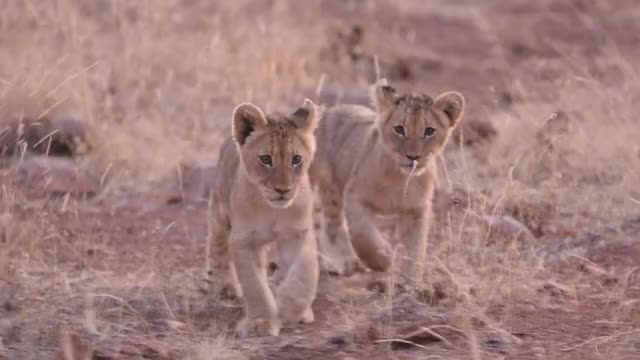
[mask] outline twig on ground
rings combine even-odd
[[[630,335],[636,333],[640,333],[640,329],[635,328],[631,330],[623,332],[608,336],[602,336],[589,339],[581,342],[573,346],[567,347],[562,348],[561,351],[566,352],[573,351],[588,345],[593,344],[597,345],[611,341],[622,336]]]

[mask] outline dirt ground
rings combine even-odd
[[[0,183],[0,359],[548,359],[640,359],[640,125],[635,113],[640,110],[640,9],[634,0],[507,0],[251,1],[158,0],[141,2],[60,0],[45,2],[5,0],[0,15],[0,121],[2,125]],[[400,89],[418,89],[434,96],[448,90],[460,91],[468,101],[463,121],[439,163],[435,221],[429,240],[427,274],[423,287],[396,292],[370,285],[367,274],[339,277],[323,275],[315,308],[317,322],[284,329],[280,337],[236,339],[231,331],[242,314],[241,303],[213,295],[207,281],[208,187],[215,171],[218,144],[229,135],[231,109],[240,101],[252,101],[264,107],[290,109],[307,96],[323,104],[368,102],[366,86],[375,79],[374,56],[379,61],[381,73]]]

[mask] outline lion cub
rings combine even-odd
[[[308,176],[308,169],[314,156],[316,145],[314,133],[318,121],[316,107],[309,99],[290,116],[276,115],[267,116],[255,105],[245,103],[235,107],[232,118],[233,138],[226,141],[221,148],[218,163],[218,173],[213,190],[214,215],[212,221],[214,270],[231,281],[238,296],[243,298],[245,315],[236,328],[236,332],[240,337],[278,335],[283,323],[312,322],[314,317],[311,305],[316,295],[319,271],[312,217],[313,197]],[[270,244],[275,245],[282,279],[272,294],[267,277],[267,249]]]
[[[442,151],[452,131],[461,118],[465,105],[464,97],[456,92],[446,92],[434,100],[426,95],[414,92],[401,94],[383,80],[371,87],[370,95],[376,111],[360,105],[340,105],[326,110],[316,133],[318,148],[310,173],[313,183],[318,187],[326,221],[327,241],[320,240],[319,245],[323,270],[344,274],[354,265],[353,249],[361,261],[371,270],[379,272],[387,271],[391,267],[393,252],[391,245],[382,238],[375,224],[376,217],[396,218],[396,237],[400,245],[395,256],[400,274],[405,280],[414,281],[422,279],[431,214],[432,198],[436,176],[436,155]]]

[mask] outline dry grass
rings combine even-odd
[[[78,360],[84,354],[99,354],[101,358],[210,359],[346,357],[393,358],[592,358],[631,359],[640,345],[638,302],[640,295],[637,234],[640,229],[640,127],[637,120],[639,94],[637,38],[633,38],[640,15],[636,6],[619,3],[621,10],[604,1],[565,3],[547,0],[531,6],[524,1],[457,4],[411,1],[337,2],[163,0],[150,2],[56,0],[52,3],[4,0],[0,17],[0,120],[70,113],[90,128],[91,152],[73,161],[101,177],[102,190],[94,199],[31,197],[14,181],[18,159],[0,170],[0,359],[27,359],[54,356]],[[287,329],[281,338],[236,340],[230,332],[241,311],[238,303],[212,297],[202,282],[207,203],[166,204],[168,178],[182,177],[181,165],[215,161],[218,144],[228,135],[230,111],[237,102],[250,100],[268,108],[291,105],[291,97],[314,90],[320,79],[352,89],[372,79],[372,55],[379,56],[384,74],[401,87],[417,87],[434,94],[452,89],[461,90],[470,102],[464,121],[490,120],[499,135],[486,143],[467,146],[452,143],[441,161],[437,221],[429,247],[428,277],[424,287],[398,296],[367,291],[365,275],[346,279],[323,279],[317,305],[318,323],[298,330]],[[534,233],[532,238],[488,228],[485,217],[509,215]],[[354,44],[345,39],[354,23],[363,28],[363,42]],[[455,206],[447,199],[450,194],[458,198]],[[619,26],[606,19],[619,17]]]

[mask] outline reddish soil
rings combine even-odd
[[[286,330],[277,338],[234,339],[232,329],[242,313],[240,302],[216,298],[208,292],[204,273],[207,230],[207,184],[216,169],[194,162],[194,169],[143,186],[135,183],[107,192],[97,175],[85,181],[60,169],[49,182],[26,181],[18,166],[6,165],[2,179],[3,211],[12,215],[3,227],[0,280],[0,359],[64,358],[65,346],[92,359],[596,359],[640,359],[640,198],[638,189],[640,149],[623,138],[611,139],[623,148],[599,153],[583,143],[583,135],[610,134],[603,122],[615,122],[598,114],[618,115],[615,125],[620,133],[637,133],[637,120],[623,120],[638,109],[636,88],[626,82],[638,78],[631,69],[640,61],[640,14],[634,1],[519,1],[456,2],[380,1],[374,7],[360,1],[326,1],[319,5],[290,4],[285,13],[292,29],[302,28],[311,19],[328,24],[318,57],[333,56],[348,68],[342,101],[366,103],[364,83],[373,80],[371,58],[379,56],[382,73],[401,88],[418,88],[434,94],[455,88],[467,97],[468,106],[461,128],[444,155],[448,167],[440,175],[434,228],[429,243],[430,279],[423,289],[402,289],[393,296],[387,291],[368,290],[367,273],[341,278],[324,275],[314,308],[318,321]],[[509,216],[532,234],[515,240],[510,225],[489,229],[481,219],[486,215]],[[320,97],[329,104],[338,98],[332,80]],[[196,1],[182,1],[189,11],[215,11]],[[276,3],[258,1],[252,11],[265,10]],[[545,127],[541,123],[553,111],[559,119]],[[604,100],[591,102],[588,94],[602,94]],[[213,129],[226,135],[227,124]],[[560,136],[568,136],[568,141],[553,142]]]

